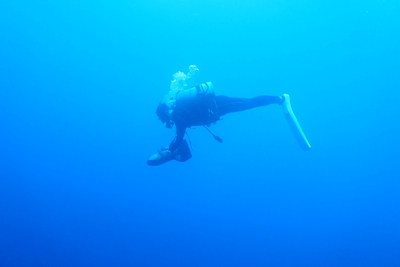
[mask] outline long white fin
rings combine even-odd
[[[306,151],[310,149],[312,147],[311,146],[304,133],[293,111],[291,107],[290,98],[291,97],[287,94],[283,94],[285,99],[283,104],[282,104],[284,112],[285,117],[296,139],[302,150]]]

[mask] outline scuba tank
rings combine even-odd
[[[164,122],[169,122],[166,124],[167,128],[171,128],[173,124],[171,118],[174,110],[177,104],[183,104],[202,99],[215,96],[214,88],[211,82],[206,82],[186,89],[182,89],[177,91],[175,90],[170,90],[170,91],[159,104],[156,112],[158,117]]]
[[[176,95],[176,99],[177,103],[188,102],[198,99],[213,96],[215,95],[214,88],[211,82],[207,82],[192,87],[190,88],[178,91]]]
[[[187,89],[181,90],[177,92],[176,97],[176,102],[177,104],[185,102],[189,102],[197,100],[215,96],[215,93],[214,88],[211,82],[206,82]],[[215,135],[208,129],[206,125],[203,125],[210,134],[220,143],[224,142],[221,138]]]

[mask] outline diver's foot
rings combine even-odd
[[[287,114],[291,112],[292,110],[290,100],[290,96],[288,94],[284,94],[281,96],[283,99],[281,105],[282,105],[284,113]]]

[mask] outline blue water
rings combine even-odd
[[[0,7],[0,267],[35,266],[400,266],[400,107],[400,2],[395,0],[345,1],[341,0],[233,1],[222,0],[76,1],[43,1],[1,0]],[[218,94],[245,97],[267,94],[271,95],[290,94],[293,108],[312,146],[310,151],[304,152],[299,148],[278,106],[270,106],[227,115],[210,129],[225,141],[220,145],[201,126],[188,131],[193,147],[193,158],[185,163],[173,162],[157,167],[146,166],[146,159],[173,139],[174,131],[165,128],[157,119],[155,112],[157,104],[168,91],[172,75],[177,71],[186,72],[190,63],[199,66],[202,81],[212,81]]]

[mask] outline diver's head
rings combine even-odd
[[[159,119],[162,123],[165,123],[167,128],[172,128],[173,124],[174,124],[170,116],[169,110],[168,106],[164,103],[163,104],[161,101],[156,110],[156,113]]]

